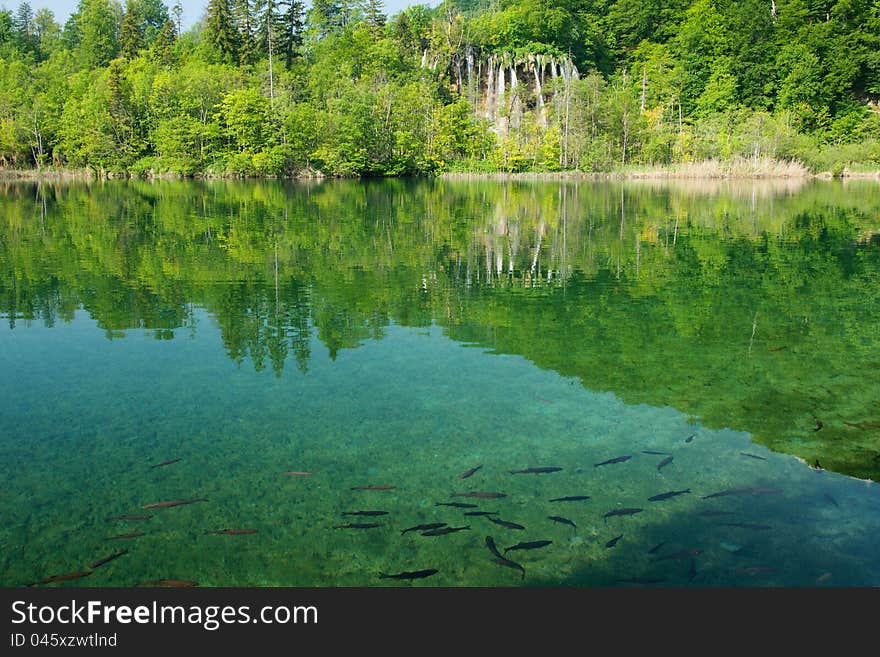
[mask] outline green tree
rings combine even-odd
[[[302,0],[281,0],[278,4],[280,13],[278,25],[278,52],[283,54],[287,69],[290,69],[295,58],[299,56],[304,37],[304,22],[305,10]]]
[[[142,16],[140,14],[137,0],[127,0],[125,14],[122,22],[119,40],[120,48],[120,53],[122,56],[130,59],[136,57],[138,53],[145,45]]]
[[[695,116],[705,116],[725,112],[737,102],[738,78],[732,71],[736,70],[733,60],[728,57],[720,57],[711,62],[711,69],[709,77],[700,95],[695,102]]]
[[[35,18],[33,10],[31,6],[28,2],[22,2],[17,8],[13,22],[18,48],[23,52],[29,52],[36,55],[38,52],[38,41],[36,31]]]
[[[148,49],[152,45],[164,28],[167,21],[172,20],[168,8],[162,0],[134,0],[137,13],[140,18],[142,31],[145,45]]]
[[[165,23],[163,27],[154,40],[150,48],[152,55],[155,60],[167,65],[172,65],[174,56],[173,49],[177,39],[177,31],[173,22],[169,19]]]
[[[644,40],[656,43],[664,43],[676,34],[685,11],[691,3],[689,0],[615,0],[607,7],[607,13],[602,21],[609,33],[614,48],[619,54],[624,56]]]
[[[727,32],[727,45],[732,67],[728,72],[736,77],[737,95],[740,103],[753,108],[766,108],[770,106],[773,93],[774,71],[776,56],[775,23],[771,5],[764,0],[723,0],[724,5],[721,10],[724,15]]]
[[[258,53],[258,21],[254,0],[232,0],[234,16],[238,32],[238,57],[241,64],[245,65],[254,63]]]
[[[319,38],[332,33],[336,33],[341,30],[345,22],[345,0],[338,1],[330,0],[313,0],[311,9],[308,16],[308,22],[311,28]]]
[[[217,117],[223,129],[223,134],[226,140],[230,151],[241,153],[245,152],[252,153],[259,151],[265,146],[269,133],[268,115],[269,107],[267,99],[255,89],[242,89],[227,93],[220,102]]]
[[[5,47],[13,44],[15,31],[12,13],[8,10],[4,8],[0,8],[0,46]]]
[[[676,36],[672,41],[672,47],[680,63],[682,74],[681,102],[687,114],[693,110],[710,77],[714,60],[725,55],[728,51],[728,30],[724,17],[717,9],[713,0],[697,0],[687,11]]]
[[[37,43],[37,49],[41,60],[47,59],[58,46],[60,39],[61,29],[55,20],[54,15],[50,9],[42,8],[35,13],[34,22],[35,36]]]
[[[75,55],[80,67],[93,69],[106,66],[120,52],[117,37],[123,12],[121,6],[114,0],[80,0],[77,9],[68,21],[69,29],[65,28],[69,41],[75,49]]]
[[[384,27],[387,21],[387,17],[385,13],[382,0],[364,0],[364,19],[369,26],[375,30],[379,30]]]
[[[232,0],[210,0],[205,14],[205,38],[212,49],[215,57],[219,61],[229,63],[238,62],[239,44],[239,38],[234,16]]]

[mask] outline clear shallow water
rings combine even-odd
[[[753,301],[778,289],[763,279],[758,290],[724,284],[725,270],[737,269],[722,257],[713,266],[721,288],[708,301],[706,287],[692,287],[689,321],[678,325],[651,303],[660,293],[644,281],[661,278],[650,254],[670,258],[648,239],[637,239],[639,276],[627,280],[634,248],[618,260],[629,229],[581,205],[563,242],[527,219],[510,220],[510,203],[551,215],[559,187],[454,186],[445,194],[468,216],[446,221],[411,218],[419,208],[437,209],[425,201],[428,185],[401,197],[396,186],[377,188],[414,214],[387,206],[385,219],[314,215],[314,229],[289,221],[272,233],[254,204],[268,189],[255,184],[230,190],[199,186],[61,190],[45,216],[32,202],[19,225],[9,211],[3,241],[6,298],[16,303],[0,333],[0,439],[2,585],[18,585],[77,571],[120,549],[129,553],[61,586],[130,586],[157,579],[197,580],[202,586],[361,586],[396,584],[378,574],[436,568],[439,573],[413,584],[435,586],[606,586],[635,579],[659,586],[874,586],[880,583],[880,486],[844,474],[812,470],[792,454],[770,450],[739,427],[779,422],[766,408],[780,402],[749,390],[767,378],[774,390],[810,386],[798,372],[771,364],[816,337],[784,330],[802,320],[803,306],[784,316],[752,319]],[[832,299],[795,291],[782,304],[808,301],[839,322],[850,294],[875,280],[876,247],[859,239],[871,217],[851,213],[852,283]],[[160,199],[137,215],[93,215],[79,233],[74,202],[115,206],[148,190],[190,210],[207,192],[225,201],[177,225]],[[720,347],[735,311],[714,321],[700,319],[700,305],[718,310],[748,299],[745,335],[735,350]],[[874,354],[876,327],[847,328],[831,339],[820,321],[822,340]],[[552,544],[508,554],[527,574],[497,564],[484,543],[489,534],[502,550],[521,541],[549,540]],[[790,419],[790,445],[836,428],[828,410],[816,432],[814,416]],[[797,271],[818,249],[783,241],[776,268]],[[436,502],[472,502],[526,529],[505,528]],[[710,409],[727,403],[728,427],[687,408],[702,387]],[[442,537],[401,530],[436,521],[471,528]],[[354,193],[355,201],[364,189],[358,186],[330,187],[311,209]],[[207,498],[207,502],[145,512],[142,506],[169,499]],[[692,388],[665,390],[667,370],[691,374]],[[620,354],[622,328],[637,323],[639,347]],[[580,190],[582,196],[609,204],[622,188]],[[649,229],[645,202],[633,211],[636,237]],[[505,232],[486,239],[487,227],[497,227],[498,204],[508,207]],[[503,492],[506,498],[482,500],[451,496],[468,491]],[[707,231],[676,231],[678,252]],[[834,270],[808,282],[822,293],[836,280]],[[302,191],[268,187],[296,208]],[[224,528],[257,529],[247,536],[205,535]],[[548,474],[510,474],[537,465],[563,468]],[[344,511],[387,510],[379,517],[343,517]],[[723,400],[724,393],[737,379],[746,396]],[[376,529],[334,529],[348,522],[378,522]],[[745,362],[732,380],[717,363]],[[665,286],[684,294],[684,282],[666,272]],[[650,495],[691,489],[666,501],[648,502]],[[603,517],[609,510],[643,508],[633,516]],[[763,489],[761,492],[702,498],[724,490]],[[111,521],[122,514],[152,514],[144,521]],[[715,253],[731,243],[715,226]],[[551,498],[588,494],[590,500],[550,503]],[[638,403],[639,394],[684,402]],[[583,238],[613,228],[619,239]],[[836,382],[854,367],[845,361],[833,374]],[[674,457],[658,471],[663,456],[642,453],[662,450]],[[858,451],[863,443],[837,444],[838,451]],[[143,531],[143,537],[107,540],[109,536]],[[740,251],[769,233],[768,227],[741,245]],[[575,528],[549,520],[551,514],[573,520]],[[620,463],[596,467],[595,463],[630,454]],[[714,199],[730,209],[736,193]],[[866,399],[875,393],[868,378],[861,383]],[[351,490],[364,485],[394,486],[388,490]],[[26,203],[11,193],[5,202],[19,208]],[[754,409],[731,413],[749,398]],[[598,317],[616,317],[615,324],[597,325]],[[284,471],[308,471],[312,476],[290,477]],[[870,406],[857,420],[871,423]]]

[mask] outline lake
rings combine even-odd
[[[133,586],[173,579],[209,586],[879,586],[880,576],[880,186],[874,182],[632,182],[444,181],[117,181],[82,183],[5,183],[0,194],[0,507],[0,585]]]

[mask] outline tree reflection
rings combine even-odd
[[[71,320],[81,306],[113,340],[134,329],[151,331],[161,341],[196,332],[195,310],[204,307],[217,323],[226,353],[233,361],[283,376],[289,359],[304,374],[318,342],[334,360],[340,351],[383,338],[389,325],[441,326],[451,338],[526,357],[541,367],[579,378],[589,389],[613,391],[628,402],[673,406],[712,426],[728,426],[752,432],[766,444],[843,471],[876,479],[880,468],[877,430],[850,426],[876,416],[880,300],[876,294],[880,264],[876,221],[880,208],[880,188],[875,185],[812,184],[800,189],[747,182],[739,186],[718,184],[478,182],[392,180],[325,184],[141,181],[76,184],[9,184],[0,198],[0,304],[9,327],[34,320],[48,327]],[[814,418],[821,418],[824,429],[816,436]],[[850,449],[828,451],[835,440]]]

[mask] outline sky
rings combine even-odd
[[[56,21],[63,26],[71,12],[75,10],[80,0],[28,0],[34,11],[41,8],[47,8],[53,11]],[[182,18],[183,28],[187,28],[200,19],[209,0],[180,0],[184,11]],[[426,4],[435,6],[440,0],[384,0],[385,11],[388,15],[392,15],[406,7],[417,4]],[[20,0],[0,0],[0,6],[14,11],[20,5]],[[169,8],[175,4],[175,0],[163,0]],[[312,5],[307,0],[306,6]]]

